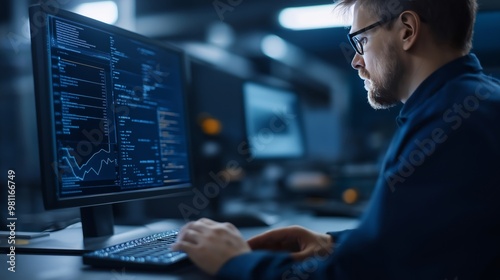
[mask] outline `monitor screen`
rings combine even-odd
[[[250,153],[253,159],[275,159],[298,158],[304,155],[303,137],[300,127],[299,106],[297,94],[289,89],[253,82],[248,82],[243,85],[244,104],[247,139]]]
[[[70,207],[84,207],[143,198],[190,193],[191,181],[185,103],[185,89],[184,54],[175,48],[101,22],[58,9],[44,9],[39,6],[32,6],[30,12],[36,100],[43,183],[44,204],[47,209]]]

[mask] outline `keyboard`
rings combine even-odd
[[[179,232],[178,230],[169,230],[115,245],[91,252],[87,253],[83,255],[83,263],[89,265],[97,267],[116,268],[125,268],[155,270],[167,270],[176,267],[189,261],[186,253],[179,251],[172,251],[170,246],[174,243]]]

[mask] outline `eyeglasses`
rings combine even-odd
[[[392,16],[386,19],[383,19],[362,29],[347,35],[350,43],[355,50],[358,54],[363,55],[364,53],[362,40],[358,39],[356,36],[360,34],[368,31],[374,28],[390,22],[395,19],[398,18],[401,13],[396,14],[392,14]],[[407,0],[400,3],[403,5],[403,11],[408,10],[413,10],[414,8],[415,0]],[[420,15],[419,15],[421,22],[426,23],[426,20]]]
[[[350,43],[354,49],[359,55],[364,55],[363,44],[360,39],[354,36],[356,36],[360,34],[368,31],[374,28],[382,25],[391,21],[396,18],[398,17],[396,16],[392,17],[387,20],[381,20],[362,29],[347,35],[348,38]]]

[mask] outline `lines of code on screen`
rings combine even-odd
[[[160,47],[142,43],[136,40],[56,17],[49,17],[49,50],[54,120],[56,138],[57,162],[60,180],[59,197],[68,197],[85,194],[98,194],[155,187],[164,187],[189,182],[189,176],[182,90],[181,58]]]

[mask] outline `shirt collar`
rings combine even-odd
[[[396,120],[399,127],[401,127],[407,120],[411,112],[439,90],[444,84],[455,77],[468,72],[479,72],[483,70],[478,59],[474,54],[469,54],[448,63],[437,70],[422,82],[406,102],[402,108],[399,115]]]

